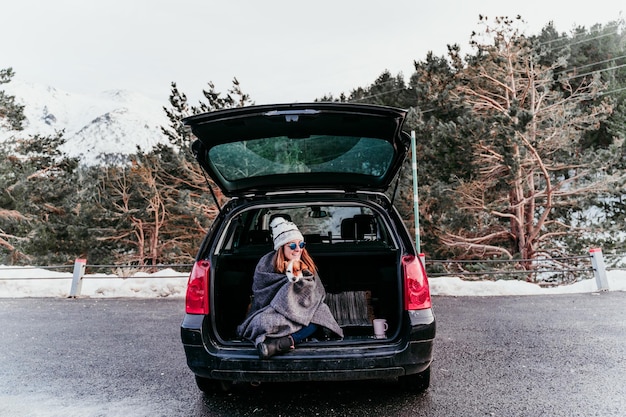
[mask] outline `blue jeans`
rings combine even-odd
[[[305,327],[304,327],[291,335],[295,344],[299,343],[303,340],[312,335],[317,330],[318,326],[312,323]]]

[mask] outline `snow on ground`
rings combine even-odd
[[[189,272],[178,272],[172,269],[164,269],[152,274],[140,272],[135,273],[132,277],[122,278],[115,274],[86,274],[82,284],[81,296],[95,298],[118,297],[153,298],[164,297],[184,297]],[[574,293],[589,293],[597,291],[596,281],[594,277],[569,285],[547,288],[527,282],[511,280],[483,281],[466,281],[456,277],[436,277],[429,280],[432,295],[463,296],[532,295]],[[49,297],[69,297],[72,283],[72,273],[28,267],[8,267],[0,266],[0,298]],[[626,271],[622,270],[607,271],[609,291],[626,291]]]

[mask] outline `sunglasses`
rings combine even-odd
[[[306,245],[307,244],[303,241],[298,244],[296,243],[291,243],[287,245],[291,250],[296,250],[297,246],[298,247],[301,249],[303,249]]]

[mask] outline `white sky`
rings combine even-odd
[[[445,53],[447,44],[459,43],[465,53],[471,32],[478,29],[478,15],[515,17],[519,13],[528,24],[527,34],[535,34],[551,20],[559,32],[569,32],[576,25],[588,27],[596,23],[607,23],[623,17],[624,4],[616,0],[568,1],[527,0],[516,2],[497,0],[386,0],[318,0],[309,2],[276,0],[179,0],[175,1],[157,0],[0,0],[0,33],[2,41],[0,52],[0,68],[12,67],[20,80],[47,85],[74,93],[93,94],[112,89],[125,89],[142,93],[159,100],[167,100],[172,80],[195,102],[209,81],[215,82],[217,91],[226,92],[235,76],[257,104],[277,102],[310,101],[325,94],[349,93],[353,88],[368,86],[385,70],[408,77],[412,72],[414,60],[421,61],[431,49],[439,56]]]

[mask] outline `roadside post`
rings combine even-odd
[[[601,248],[591,248],[590,251],[592,267],[593,267],[598,291],[609,291],[609,286],[608,279],[606,273],[606,269]]]
[[[82,284],[85,271],[87,259],[79,258],[75,260],[73,272],[73,276],[71,288],[69,298],[75,298],[80,296],[82,288]]]
[[[425,255],[421,251],[420,237],[419,210],[418,184],[417,171],[416,144],[416,138],[415,131],[411,131],[411,142],[412,164],[413,193],[414,216],[415,238],[416,250],[419,258],[422,264],[425,269]]]

